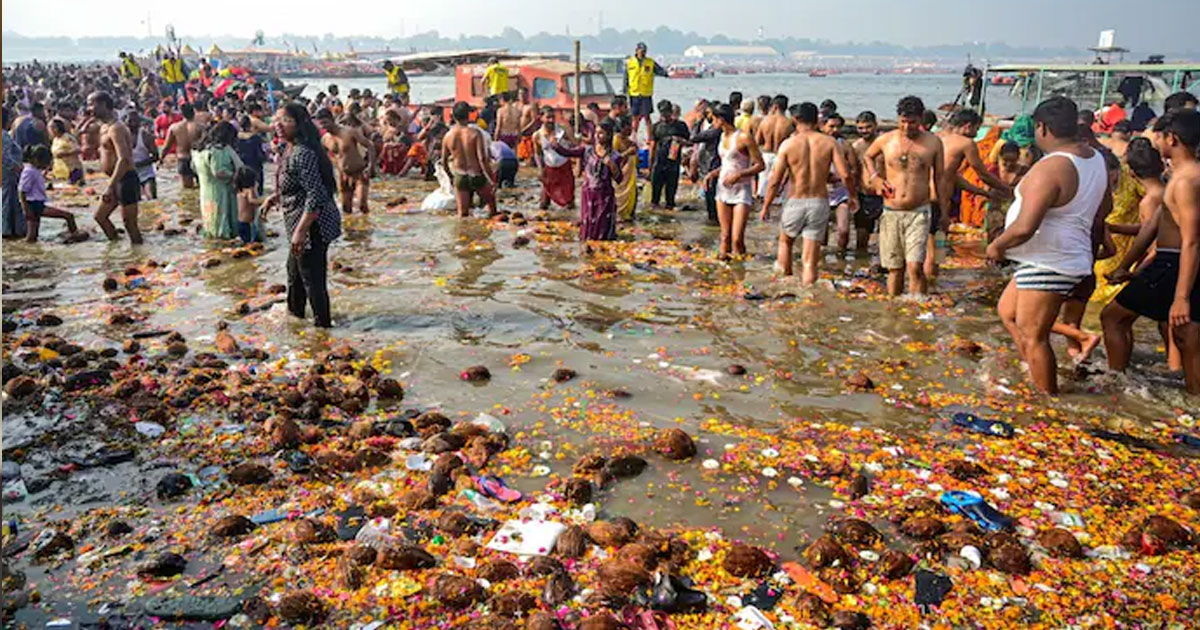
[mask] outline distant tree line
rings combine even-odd
[[[644,41],[656,55],[680,55],[691,45],[766,45],[784,54],[799,51],[812,51],[819,54],[868,55],[928,59],[964,59],[968,54],[977,59],[999,60],[1030,58],[1076,58],[1088,55],[1083,49],[1068,47],[1021,47],[998,42],[950,44],[910,47],[878,41],[864,42],[833,42],[829,40],[791,37],[750,41],[721,35],[705,36],[661,26],[654,30],[621,30],[606,28],[598,34],[572,35],[541,32],[527,36],[511,27],[494,36],[476,35],[445,38],[434,30],[401,37],[310,35],[287,34],[266,37],[264,47],[298,49],[313,53],[377,50],[417,51],[471,48],[503,48],[523,52],[558,52],[571,50],[574,40],[579,39],[586,54],[628,54],[637,42]],[[6,30],[3,34],[3,58],[7,61],[33,58],[85,60],[114,58],[117,51],[149,51],[165,41],[163,37],[28,37]],[[243,48],[249,45],[251,38],[227,36],[182,35],[180,40],[202,53],[214,43],[221,48]],[[1176,52],[1172,56],[1200,56],[1194,51]]]

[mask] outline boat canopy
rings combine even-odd
[[[1187,83],[1200,77],[1200,62],[1173,63],[1067,64],[1001,64],[985,66],[982,87],[984,91],[984,105],[986,109],[987,74],[999,74],[1016,73],[1022,75],[1014,91],[1021,93],[1021,114],[1026,112],[1029,96],[1034,93],[1033,103],[1041,102],[1047,76],[1074,76],[1099,82],[1097,104],[1098,108],[1105,105],[1110,91],[1110,79],[1134,75],[1144,75],[1150,80],[1151,86],[1169,93],[1189,88]]]

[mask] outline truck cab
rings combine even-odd
[[[525,88],[528,95],[527,103],[532,103],[540,107],[548,105],[562,112],[571,112],[574,107],[575,67],[573,63],[558,60],[538,59],[518,59],[501,62],[509,69],[509,89],[515,91],[520,88]],[[455,101],[465,101],[476,107],[482,107],[488,91],[482,80],[486,65],[459,65],[455,73]],[[603,110],[607,110],[614,91],[606,75],[601,72],[584,67],[580,75],[580,107],[585,108],[594,101]]]

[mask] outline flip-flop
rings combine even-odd
[[[523,496],[519,491],[509,488],[501,478],[491,475],[486,476],[479,476],[473,477],[476,487],[480,492],[489,497],[505,503],[513,503],[521,500]]]
[[[998,420],[990,420],[981,418],[973,414],[964,412],[959,412],[952,415],[952,420],[955,425],[980,433],[1000,437],[1011,438],[1014,434],[1014,430],[1011,424]]]
[[[788,562],[781,565],[795,583],[805,590],[815,595],[828,604],[835,604],[840,598],[830,585],[822,581],[804,567],[794,562]]]
[[[995,509],[980,496],[975,494],[961,491],[947,491],[942,494],[940,500],[943,505],[952,512],[966,516],[986,531],[1000,531],[1011,530],[1013,526],[1013,519]]]

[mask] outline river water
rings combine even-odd
[[[839,112],[850,120],[862,110],[873,110],[881,120],[894,118],[896,102],[905,95],[919,95],[930,109],[954,101],[961,87],[960,76],[947,74],[882,74],[852,73],[831,75],[827,77],[810,77],[804,74],[773,73],[769,74],[723,75],[699,79],[677,79],[657,78],[655,84],[655,99],[667,99],[679,104],[686,112],[699,98],[726,101],[731,91],[741,91],[747,99],[763,95],[785,94],[794,102],[805,100],[817,103],[830,98],[837,103]],[[379,94],[386,90],[386,81],[381,76],[368,78],[313,77],[286,79],[290,83],[309,83],[304,95],[312,97],[332,83],[337,84],[343,93],[351,88],[370,89]],[[413,102],[419,103],[454,97],[454,77],[430,76],[416,76],[410,78]],[[1020,110],[1020,102],[1009,97],[1009,86],[996,86],[988,90],[988,112],[1000,116],[1012,115]],[[615,92],[621,90],[621,76],[609,75],[609,80]]]
[[[872,256],[825,261],[821,284],[809,290],[770,278],[776,228],[753,220],[748,233],[749,260],[727,265],[714,261],[717,233],[701,212],[656,212],[643,207],[637,225],[622,227],[622,243],[582,258],[566,210],[522,227],[421,212],[418,204],[431,185],[388,177],[372,185],[372,214],[345,217],[345,237],[330,250],[334,330],[325,332],[288,317],[281,306],[241,316],[236,305],[285,280],[286,242],[272,237],[262,255],[235,259],[229,246],[204,241],[193,232],[199,215],[196,191],[181,191],[172,169],[159,174],[160,200],[142,204],[143,247],[93,240],[69,246],[52,243],[59,227],[45,220],[42,244],[4,242],[4,312],[19,319],[53,311],[65,320],[54,332],[87,348],[119,347],[132,330],[170,329],[183,334],[194,352],[210,349],[220,321],[245,344],[261,347],[284,364],[317,356],[343,341],[352,343],[406,387],[405,407],[441,409],[456,420],[486,412],[501,418],[524,453],[563,475],[585,451],[641,450],[645,432],[675,425],[698,437],[699,455],[690,465],[656,462],[640,477],[603,491],[602,514],[623,515],[662,527],[715,528],[794,557],[800,541],[815,535],[835,508],[831,488],[816,483],[794,488],[737,466],[713,474],[699,460],[730,461],[751,435],[770,441],[824,421],[949,444],[944,416],[957,408],[979,409],[1025,426],[1038,422],[1094,422],[1110,428],[1163,434],[1189,406],[1177,376],[1167,375],[1152,326],[1138,325],[1137,375],[1128,377],[1061,370],[1063,396],[1051,401],[1029,392],[993,306],[1005,276],[982,265],[978,243],[958,240],[929,301],[885,300]],[[103,424],[83,424],[9,403],[4,414],[4,458],[21,451],[24,476],[49,484],[24,502],[5,505],[5,517],[36,523],[77,516],[98,507],[124,513],[145,503],[158,514],[151,495],[163,465],[192,471],[245,458],[243,438],[225,438],[201,448],[131,436],[141,454],[132,462],[63,475],[64,453],[86,451],[116,438],[130,442],[128,424],[114,435]],[[500,196],[501,209],[535,215],[538,188],[525,169],[518,188]],[[100,282],[133,265],[145,270],[150,289],[110,295]],[[871,96],[866,88],[847,88],[845,98],[825,87],[811,96],[843,99],[842,109],[882,108],[893,96]],[[48,600],[30,619],[83,614],[82,599],[41,590]],[[503,469],[517,488],[536,492],[546,481],[530,475],[530,460],[516,457]],[[487,365],[493,376],[485,386],[462,383],[459,372],[470,365]],[[51,194],[55,201],[82,214],[94,201],[69,190]],[[1195,463],[1171,459],[1172,474],[1181,486],[1200,479]],[[875,391],[850,393],[842,381],[861,369],[875,381]],[[170,429],[223,416],[220,409],[181,412]],[[896,94],[946,80],[938,77],[905,77],[892,87]],[[965,357],[952,350],[956,336],[980,343],[982,353]],[[196,552],[190,531],[179,524],[171,543]],[[576,380],[554,385],[548,376],[560,366],[577,371]],[[118,310],[134,315],[134,327],[105,323]],[[692,186],[683,185],[680,203],[702,207]],[[146,340],[148,356],[162,354],[162,338]],[[790,79],[754,77],[768,91]],[[810,80],[824,86],[849,85],[849,77]],[[821,454],[851,443],[816,440]],[[725,91],[730,79],[718,78],[705,91]],[[436,79],[416,81],[418,100]],[[296,499],[292,489],[280,487],[271,497]],[[725,372],[732,363],[746,367],[745,376]],[[630,398],[610,399],[609,390],[624,390]],[[42,438],[57,430],[53,449]],[[1084,325],[1097,330],[1094,311]],[[159,225],[183,231],[169,236]],[[519,248],[519,235],[533,240]]]

